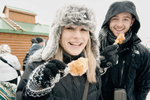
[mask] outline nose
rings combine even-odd
[[[120,19],[117,24],[118,27],[122,27],[123,25],[123,23]]]
[[[80,30],[76,30],[74,33],[74,38],[80,38],[81,36],[81,31]]]

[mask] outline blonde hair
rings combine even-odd
[[[7,53],[11,53],[11,47],[10,49],[9,45],[5,44],[2,44],[0,47],[0,54]]]
[[[95,72],[96,68],[96,58],[95,58],[93,53],[91,49],[91,39],[89,38],[88,42],[84,50],[85,57],[88,58],[88,62],[89,60],[88,65],[88,71],[86,72],[87,78],[90,83],[96,82],[96,70]],[[63,57],[62,53],[63,55],[63,50],[61,46],[59,44],[59,47],[57,53],[54,58],[59,60],[62,61],[63,61]]]

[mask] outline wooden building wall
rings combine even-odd
[[[3,13],[5,14],[5,17],[7,17],[14,21],[18,21],[22,22],[35,24],[35,18],[36,14],[32,14],[32,13],[25,12],[13,9],[10,9],[5,6]]]
[[[37,35],[33,35],[21,34],[7,33],[0,33],[0,45],[4,44],[8,44],[10,46],[11,50],[11,54],[12,54],[17,56],[19,61],[21,65],[21,69],[19,70],[22,70],[23,62],[23,60],[31,45],[31,41],[29,41],[33,38],[37,37]],[[42,37],[44,39],[48,39],[48,36],[39,36]]]
[[[9,11],[9,18],[14,21],[18,21],[22,22],[35,24],[35,17],[36,16],[27,14],[14,11]]]

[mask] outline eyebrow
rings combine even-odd
[[[131,17],[127,15],[128,16],[124,16],[124,18],[129,18],[130,19],[131,18],[132,20],[132,15]]]
[[[123,18],[129,18],[130,19],[131,18],[132,20],[132,15],[131,17],[127,15],[123,16]],[[119,17],[116,15],[111,18],[115,17]]]

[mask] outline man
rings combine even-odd
[[[36,42],[34,43],[33,44],[30,48],[29,50],[29,54],[32,55],[34,54],[34,52],[40,49],[44,46],[44,41],[41,37],[37,37],[35,38],[37,42],[36,44]]]
[[[26,53],[25,59],[24,57],[23,62],[23,72],[25,70],[28,57],[30,56],[29,51]],[[36,39],[37,38],[33,38],[29,41],[31,41],[32,44],[30,45],[33,46],[31,45],[35,43],[38,43]],[[30,49],[29,48],[29,50],[30,50]]]
[[[105,18],[105,20],[102,25],[99,36],[101,57],[102,55],[104,59],[101,59],[101,68],[106,69],[103,74],[102,77],[102,100],[145,100],[148,92],[150,88],[150,54],[147,48],[140,43],[141,41],[139,37],[138,38],[137,33],[140,27],[140,24],[138,16],[136,12],[136,8],[133,2],[129,1],[117,1],[119,2],[115,2],[110,6]],[[125,40],[120,44],[114,45],[115,40],[119,35],[120,34],[124,34],[125,36]]]
[[[24,70],[28,67],[30,56],[34,54],[37,50],[42,49],[44,45],[44,40],[40,37],[36,37],[34,41],[35,42],[32,42],[34,40],[31,41],[32,43],[31,47],[30,48],[28,54],[29,52],[29,57],[27,59]],[[36,43],[36,41],[37,41],[37,42]]]

